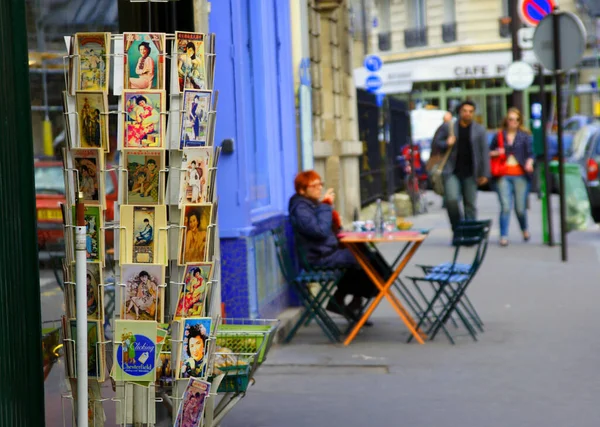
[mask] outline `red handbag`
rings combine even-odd
[[[502,155],[491,157],[490,162],[490,168],[492,177],[497,178],[501,177],[505,175],[506,165],[506,155],[502,153]],[[503,131],[499,131],[497,135],[498,149],[504,148],[504,136]]]

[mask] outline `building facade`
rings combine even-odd
[[[477,105],[477,120],[490,129],[497,128],[511,103],[512,89],[507,86],[504,80],[506,70],[512,61],[511,21],[508,0],[374,0],[371,5],[369,47],[370,53],[376,53],[383,59],[384,65],[380,74],[383,81],[382,92],[407,101],[413,109],[428,105],[451,110],[464,99],[472,99]],[[564,0],[560,2],[561,10],[574,12],[580,16],[588,28],[590,48],[595,38],[595,23],[577,0]],[[524,91],[523,109],[525,116],[529,116],[529,105],[537,99],[540,80],[536,79],[534,85]],[[567,107],[568,114],[583,113],[590,109],[587,102],[582,102],[576,95]],[[581,84],[580,73],[568,73],[565,85],[573,91]],[[356,86],[362,87],[367,73],[358,63],[354,74]],[[523,50],[521,59],[537,67],[537,61],[532,50]],[[551,77],[547,75],[544,80],[550,93],[553,89]]]

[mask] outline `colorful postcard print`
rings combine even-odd
[[[124,89],[165,89],[165,34],[161,33],[123,33],[124,45]]]
[[[182,92],[186,89],[206,89],[206,84],[205,51],[204,46],[205,35],[199,33],[176,32],[177,60],[179,91]]]
[[[78,57],[77,90],[107,92],[109,87],[110,47],[110,33],[77,33],[75,36],[75,46]]]
[[[145,205],[143,204],[154,205],[162,203],[164,191],[164,181],[159,172],[164,168],[164,151],[160,150],[137,150],[129,149],[124,151],[125,166],[127,170],[127,194],[126,203],[130,204]]]
[[[103,320],[103,299],[102,264],[98,262],[87,262],[86,267],[87,311],[88,320]]]
[[[157,333],[157,322],[153,321],[145,321],[115,320],[114,364],[115,362],[114,379],[117,381],[122,381],[151,382],[155,380],[156,354],[155,344]]]
[[[205,376],[206,364],[208,357],[205,353],[208,337],[210,336],[212,319],[207,317],[201,318],[189,318],[182,320],[182,342],[179,367],[177,378],[196,378]]]
[[[120,220],[121,230],[119,233],[119,259],[122,264],[134,263],[151,264],[166,264],[167,247],[168,239],[166,213],[166,205],[151,206],[121,205],[120,210]]]
[[[207,231],[212,215],[212,204],[198,204],[196,205],[184,205],[182,220],[183,232],[181,233],[179,264],[181,265],[192,262],[202,262],[206,261],[206,252],[208,237]]]
[[[88,320],[87,323],[88,346],[87,350],[88,356],[88,369],[87,376],[90,378],[94,378],[101,382],[104,381],[104,372],[105,368],[104,361],[104,346],[102,343],[102,331],[101,322],[96,320]],[[76,325],[76,320],[70,320],[70,339],[73,340],[73,347],[76,353],[77,328]],[[74,368],[75,372],[74,377],[77,377],[77,364],[75,360]]]
[[[127,90],[123,92],[124,99],[123,130],[124,134],[123,145],[126,148],[162,148],[163,144],[165,129],[164,125],[165,121],[162,113],[165,109],[165,91],[131,91]]]
[[[201,148],[183,149],[180,184],[180,189],[178,201],[180,209],[183,204],[207,203],[208,197],[209,169],[212,165],[213,147],[199,147]]]
[[[104,242],[102,229],[103,221],[102,211],[100,206],[90,205],[85,204],[84,216],[86,229],[86,260],[88,263],[103,262],[104,258]],[[73,220],[75,223],[76,212],[76,208],[72,206],[72,214]]]
[[[79,146],[83,148],[102,148],[106,153],[109,149],[108,134],[108,122],[106,114],[108,110],[108,103],[106,94],[102,92],[84,92],[78,91],[76,94],[76,104],[78,119],[78,130]]]
[[[181,402],[178,411],[174,426],[177,427],[195,427],[200,425],[200,421],[203,413],[206,398],[208,397],[210,391],[211,383],[193,378],[191,378],[186,388]]]
[[[155,211],[153,208],[135,207],[133,211],[133,224],[134,230],[133,245],[133,262],[140,263],[152,263],[154,258],[155,244]]]
[[[121,269],[121,278],[123,285],[124,283],[121,307],[121,319],[128,320],[151,320],[162,321],[164,299],[163,286],[165,281],[164,272],[164,266],[158,265],[122,264]]]
[[[209,113],[211,109],[211,100],[212,92],[203,90],[185,90],[182,102],[182,115],[180,135],[180,149],[187,147],[197,147],[207,145],[208,123]]]
[[[88,379],[88,426],[101,427],[105,425],[106,417],[103,407],[102,401],[101,388],[99,382],[96,380]],[[73,378],[69,379],[73,398],[77,401],[77,380]]]
[[[176,310],[175,318],[198,316],[202,316],[205,314],[206,298],[209,282],[212,278],[213,263],[188,263],[186,267]]]
[[[77,170],[78,184],[79,191],[83,192],[84,202],[87,204],[103,204],[103,195],[101,183],[103,181],[100,179],[103,167],[102,162],[103,155],[101,149],[92,148],[82,149],[71,149],[73,160],[73,167]]]

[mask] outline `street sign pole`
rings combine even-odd
[[[556,104],[557,118],[557,134],[559,165],[559,183],[560,217],[561,249],[561,257],[563,262],[567,262],[567,246],[566,223],[565,188],[564,165],[563,129],[562,120],[562,94],[561,81],[562,79],[560,33],[559,28],[559,17],[557,13],[557,7],[552,14],[554,59],[555,77]]]
[[[550,247],[554,246],[552,213],[551,204],[551,193],[552,189],[550,185],[551,181],[550,177],[547,140],[546,131],[547,114],[546,113],[546,95],[543,68],[540,63],[539,70],[540,92],[539,92],[541,107],[541,134],[543,153],[543,176],[540,177],[543,184],[543,215],[545,227],[544,238],[544,243],[547,243]]]

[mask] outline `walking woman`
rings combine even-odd
[[[526,207],[533,167],[532,139],[530,134],[524,127],[522,113],[516,108],[509,108],[503,123],[503,127],[493,139],[490,149],[492,175],[494,176],[496,189],[500,204],[500,246],[508,246],[508,238],[511,207],[514,201],[515,212],[522,232],[523,240],[527,241],[531,238],[528,228]]]

